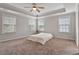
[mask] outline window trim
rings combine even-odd
[[[40,32],[44,32],[45,30],[45,24],[44,20],[40,19],[42,20],[38,20],[38,31]],[[40,26],[44,27],[43,28],[43,30],[40,29]],[[44,24],[39,24],[42,22]]]
[[[14,24],[14,28],[15,27],[13,32],[4,32],[4,25],[6,24],[3,23],[4,21],[4,17],[10,17],[15,18],[15,23],[16,21],[16,17],[13,15],[8,15],[10,14],[6,15],[8,14],[2,14],[2,33],[3,34],[15,33],[16,31],[16,23]],[[11,23],[10,25],[12,25]]]
[[[30,29],[32,30],[30,31],[37,31],[37,29],[40,33],[41,32],[45,31],[45,27],[44,27],[45,25],[44,20],[42,20],[34,19],[34,24],[31,24],[30,23],[32,19],[28,21],[30,22],[28,24],[30,25],[28,26],[32,25],[30,26],[35,26],[35,30]],[[40,30],[40,28],[39,30],[40,26],[43,26],[44,28],[44,30]],[[41,25],[40,22],[43,21],[43,24]],[[30,28],[32,27],[28,27]],[[36,26],[37,26],[37,27],[36,28]]]
[[[62,16],[59,16],[58,21],[58,32],[60,33],[67,33],[67,34],[71,32],[70,30],[72,29],[70,29],[71,25],[71,20],[70,15],[66,15]],[[69,19],[69,24],[63,24],[65,25],[69,25],[69,30],[70,31],[66,32],[61,31],[63,32],[60,31],[60,27],[59,20],[61,17],[68,17]],[[61,25],[63,25],[62,23]]]

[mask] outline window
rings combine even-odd
[[[38,31],[44,31],[44,20],[38,20]]]
[[[31,30],[32,31],[36,31],[38,27],[38,31],[44,31],[44,20],[37,20],[39,21],[33,20],[29,20],[29,27]]]
[[[70,22],[70,17],[68,16],[62,16],[60,17],[59,18],[59,32],[69,32]]]
[[[16,18],[12,16],[9,16],[3,15],[2,20],[2,33],[8,33],[15,32],[16,26]]]
[[[36,20],[32,19],[33,20],[29,20],[29,29],[32,31],[36,31]]]

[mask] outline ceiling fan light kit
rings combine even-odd
[[[32,8],[34,12],[35,10],[36,12],[36,8]]]
[[[44,9],[44,7],[39,7],[39,6],[38,7],[36,3],[32,3],[32,7],[31,7],[32,9],[31,9],[31,13],[33,10],[34,12],[40,12],[40,9]],[[28,7],[25,7],[25,8],[28,8]],[[30,8],[30,7],[29,8]]]

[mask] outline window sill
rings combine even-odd
[[[2,32],[2,34],[8,34],[17,33],[15,32],[8,32],[6,33]]]

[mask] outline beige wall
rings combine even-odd
[[[55,37],[60,38],[69,39],[73,39],[74,41],[75,37],[75,13],[72,13],[68,14],[64,14],[66,15],[70,15],[71,19],[71,21],[70,32],[68,33],[62,33],[58,32],[58,17],[60,16],[50,16],[38,19],[40,20],[41,19],[45,20],[45,32],[49,32],[53,34]],[[61,16],[63,16],[62,14]]]
[[[0,11],[0,41],[3,41],[9,39],[13,39],[20,38],[26,36],[27,36],[33,32],[30,32],[29,26],[28,25],[28,21],[29,19],[33,19],[33,17],[29,16],[25,15],[27,16],[22,16],[20,15],[7,12]],[[1,29],[2,23],[1,25],[2,21],[1,23],[2,19],[2,14],[4,14],[9,15],[7,14],[11,15],[16,16],[16,32],[14,33],[2,34],[1,35],[1,31],[2,27]]]

